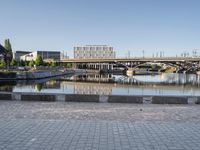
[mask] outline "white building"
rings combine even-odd
[[[74,47],[74,58],[82,59],[86,59],[91,58],[89,59],[102,58],[115,58],[116,56],[116,55],[115,51],[114,51],[112,46],[104,45],[87,45],[83,46],[78,46]]]
[[[24,61],[29,61],[34,60],[34,62],[39,55],[41,56],[43,60],[49,60],[60,61],[61,55],[60,51],[37,51],[21,56],[20,59]]]
[[[28,54],[33,53],[30,51],[15,51],[14,53],[13,51],[13,56],[14,60],[19,61],[20,61],[20,57]]]

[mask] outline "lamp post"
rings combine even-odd
[[[145,57],[144,54],[144,50],[142,51],[143,53],[143,59]]]

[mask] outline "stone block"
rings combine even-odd
[[[200,104],[200,97],[197,97],[195,104],[196,102],[196,104]]]
[[[21,93],[12,93],[12,99],[15,100],[21,100]]]
[[[187,97],[175,96],[153,96],[152,99],[152,104],[188,104],[188,98]]]
[[[139,104],[143,103],[143,97],[141,96],[128,96],[114,95],[110,95],[108,99],[108,102],[113,103],[141,103]]]
[[[106,95],[100,95],[99,98],[99,102],[102,103],[107,103],[108,101],[108,97],[110,96]]]
[[[56,94],[56,101],[61,102],[65,102],[65,95],[63,94]]]
[[[12,94],[4,93],[0,93],[0,100],[12,100]]]
[[[73,94],[69,94],[65,95],[65,101],[74,102],[99,102],[99,95],[87,95]]]
[[[56,95],[52,95],[42,94],[33,94],[35,95],[31,94],[22,94],[21,96],[21,100],[24,101],[56,101]]]

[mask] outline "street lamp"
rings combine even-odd
[[[144,57],[144,50],[142,51],[143,53],[143,59]]]

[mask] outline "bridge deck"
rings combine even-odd
[[[150,57],[140,58],[142,57],[135,57],[133,58],[121,58],[105,59],[104,58],[98,59],[65,59],[61,60],[61,62],[76,63],[101,63],[106,62],[104,63],[115,62],[184,62],[189,61],[198,62],[200,61],[200,57],[171,57],[154,58]]]

